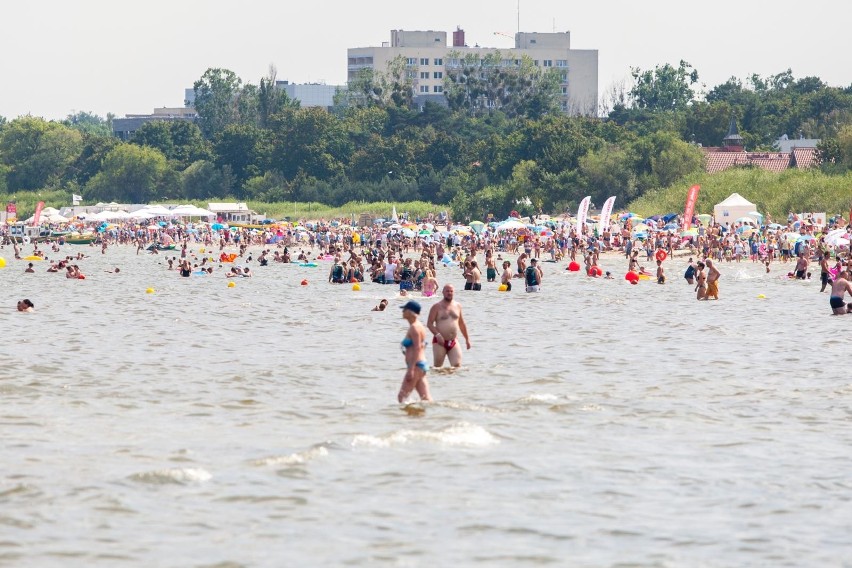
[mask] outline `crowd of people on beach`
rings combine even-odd
[[[578,224],[572,219],[548,220],[532,219],[518,227],[517,219],[510,229],[499,223],[477,227],[448,225],[442,229],[428,220],[353,227],[342,220],[268,226],[264,229],[227,227],[214,230],[209,223],[178,223],[164,218],[160,224],[140,226],[131,222],[101,229],[86,251],[64,256],[61,238],[44,243],[31,243],[32,254],[24,256],[20,242],[0,232],[4,248],[11,245],[15,258],[28,261],[24,272],[36,273],[34,261],[43,260],[49,264],[45,272],[64,272],[67,279],[86,279],[79,265],[92,254],[107,254],[111,247],[134,246],[137,254],[164,255],[163,265],[183,277],[223,275],[227,278],[249,278],[254,275],[250,263],[262,267],[278,263],[314,267],[327,263],[329,284],[357,284],[365,282],[393,286],[400,296],[442,296],[429,310],[425,326],[419,322],[421,305],[413,298],[401,307],[409,326],[403,345],[407,368],[398,399],[403,402],[415,390],[423,400],[429,400],[426,329],[432,334],[433,365],[440,368],[446,360],[455,368],[462,363],[461,337],[469,350],[470,339],[452,283],[441,288],[437,279],[438,266],[458,269],[466,291],[482,291],[484,284],[493,284],[500,292],[510,292],[517,286],[529,293],[541,292],[545,276],[541,263],[567,262],[566,271],[584,271],[589,278],[613,279],[613,271],[600,268],[601,255],[608,252],[623,254],[627,262],[625,278],[632,284],[653,279],[660,285],[668,283],[663,262],[669,257],[690,255],[683,277],[693,288],[697,300],[719,300],[720,263],[758,262],[767,274],[780,265],[783,279],[809,280],[812,265],[819,266],[821,292],[830,288],[830,310],[837,315],[852,312],[844,297],[852,294],[852,257],[849,253],[850,226],[837,217],[826,228],[790,219],[787,224],[695,223],[692,229],[680,217],[664,223],[653,218],[637,221],[625,214],[609,225]],[[18,311],[35,310],[29,299],[18,301]],[[373,310],[382,312],[389,302],[383,300]],[[656,272],[647,271],[645,264],[654,263]]]

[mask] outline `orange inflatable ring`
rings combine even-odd
[[[663,250],[661,249],[656,252],[655,256],[656,260],[661,261],[665,261],[667,257],[667,253]]]
[[[632,271],[628,271],[625,276],[625,280],[629,281],[632,285],[637,283],[639,279],[639,275],[636,273]]]

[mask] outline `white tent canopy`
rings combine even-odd
[[[146,206],[132,214],[133,217],[152,216],[156,217],[165,216],[171,216],[173,215],[172,211],[161,205],[146,205]]]
[[[726,199],[714,206],[714,215],[716,223],[723,225],[728,224],[733,226],[738,218],[747,217],[751,213],[756,211],[756,205],[737,193],[733,193]]]
[[[215,216],[215,213],[190,204],[181,205],[171,210],[171,215],[182,217],[210,217]]]

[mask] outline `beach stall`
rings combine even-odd
[[[714,206],[714,214],[716,223],[723,225],[728,224],[732,226],[736,224],[737,220],[748,216],[756,210],[756,205],[737,193],[733,193],[727,198]]]

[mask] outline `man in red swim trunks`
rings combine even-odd
[[[427,319],[427,327],[433,334],[433,359],[434,367],[441,367],[447,357],[452,367],[460,367],[462,359],[462,348],[457,342],[459,332],[464,337],[467,349],[471,349],[471,344],[460,304],[454,300],[454,287],[450,284],[446,284],[442,291],[443,299],[431,307]]]

